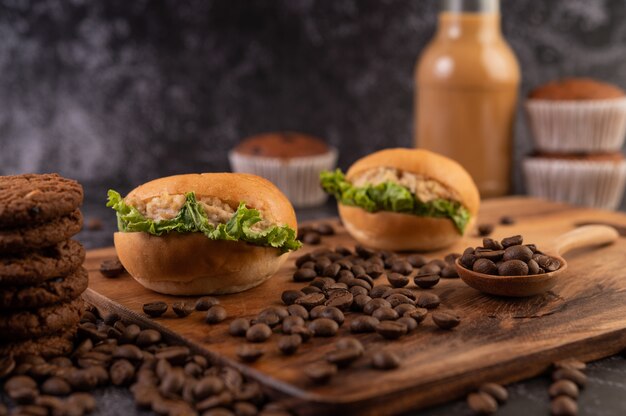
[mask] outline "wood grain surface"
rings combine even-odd
[[[462,318],[461,325],[451,331],[439,330],[428,317],[415,331],[395,341],[388,341],[376,334],[357,335],[366,346],[366,354],[348,369],[342,371],[326,385],[313,385],[302,373],[303,366],[324,359],[324,354],[332,350],[336,338],[315,338],[301,347],[295,355],[285,358],[276,348],[277,333],[263,345],[267,352],[256,364],[243,364],[237,360],[235,350],[244,340],[227,335],[228,324],[234,317],[251,317],[267,306],[280,304],[281,291],[300,288],[306,284],[293,282],[291,276],[295,269],[293,262],[296,257],[320,246],[307,247],[293,255],[276,276],[258,287],[239,294],[221,296],[220,300],[228,312],[230,318],[217,326],[204,323],[204,313],[196,312],[185,318],[177,318],[172,311],[157,319],[140,318],[143,303],[159,300],[170,302],[192,298],[161,295],[145,289],[127,275],[110,280],[98,272],[100,262],[116,255],[113,248],[90,251],[85,264],[90,274],[90,289],[107,298],[93,297],[99,303],[127,310],[138,319],[173,332],[216,359],[235,366],[260,382],[300,414],[308,415],[331,414],[391,414],[444,402],[464,395],[486,380],[507,383],[527,378],[545,371],[555,360],[570,357],[591,360],[615,354],[626,346],[626,239],[620,238],[616,244],[600,248],[574,251],[565,256],[570,266],[553,290],[542,296],[519,299],[501,298],[485,295],[467,286],[459,279],[444,279],[430,291],[441,297],[440,310],[455,310]],[[521,233],[527,243],[535,243],[540,247],[553,244],[554,237],[575,228],[575,224],[600,223],[626,227],[626,214],[580,208],[533,199],[514,197],[483,202],[478,223],[497,223],[502,214],[512,216],[516,221],[514,225],[497,225],[491,237],[500,238]],[[401,368],[384,372],[369,368],[368,356],[382,348],[394,351],[403,358]],[[323,238],[322,245],[352,247],[354,242],[336,220],[330,220],[336,226],[337,236]],[[460,252],[466,247],[480,245],[481,239],[472,231],[464,240],[448,250],[427,254],[432,258],[441,258],[449,252]],[[348,314],[345,322],[339,334],[349,334],[348,326],[353,314]],[[421,290],[411,283],[409,287],[416,292]],[[376,284],[387,284],[383,277]]]

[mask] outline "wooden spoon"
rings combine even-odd
[[[501,276],[478,273],[467,269],[460,264],[460,258],[456,260],[455,265],[459,275],[466,284],[478,290],[489,294],[510,297],[524,297],[537,295],[546,292],[555,286],[559,277],[567,271],[567,262],[561,257],[567,252],[579,248],[611,244],[617,240],[619,236],[618,232],[612,227],[601,225],[590,225],[578,228],[557,237],[552,244],[553,249],[543,252],[547,255],[559,260],[561,265],[558,270],[542,274],[522,276]]]

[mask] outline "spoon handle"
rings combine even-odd
[[[562,255],[569,251],[583,247],[587,247],[610,244],[616,241],[619,236],[618,232],[612,227],[604,225],[590,225],[580,227],[561,235],[556,239],[555,246],[556,252],[558,255]]]

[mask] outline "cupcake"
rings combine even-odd
[[[620,150],[626,133],[626,94],[622,89],[616,86],[586,78],[568,78],[538,87],[530,93],[525,105],[535,144],[537,150],[545,152],[594,153],[606,153]]]
[[[331,170],[335,168],[337,159],[337,150],[329,146],[322,140],[305,134],[294,132],[271,132],[250,137],[244,140],[229,153],[230,166],[234,172],[252,173],[266,178],[279,187],[287,196],[296,207],[307,207],[321,205],[326,201],[327,196],[319,186],[319,174],[325,170]]]
[[[612,153],[579,155],[567,154],[538,154],[523,161],[523,165],[527,190],[530,195],[547,199],[603,209],[616,209],[621,202],[626,182],[626,162],[623,155],[617,151]]]

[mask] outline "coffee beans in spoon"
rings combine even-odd
[[[465,250],[459,261],[464,268],[483,274],[505,276],[522,276],[549,273],[557,270],[561,267],[560,260],[546,255],[538,249],[535,244],[525,244],[522,235],[515,235],[498,241],[490,238],[484,238],[482,247],[470,247]]]

